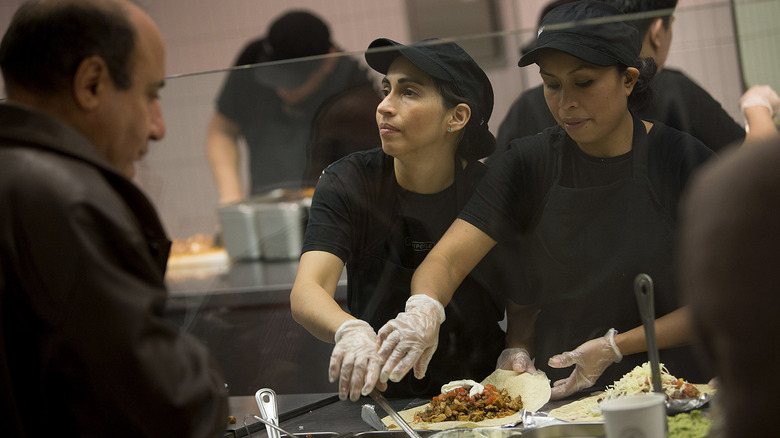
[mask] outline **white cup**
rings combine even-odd
[[[605,400],[599,404],[604,418],[606,438],[664,438],[666,434],[666,416],[665,395],[657,393],[649,393],[640,395],[628,396]]]

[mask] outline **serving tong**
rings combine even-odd
[[[244,421],[244,426],[249,436],[252,436],[247,423],[247,419],[251,417],[259,421],[265,425],[268,438],[281,438],[281,432],[289,437],[295,437],[295,434],[287,431],[279,426],[278,411],[276,398],[276,394],[272,389],[264,388],[257,391],[255,395],[256,402],[261,414],[261,418],[253,414],[246,414]]]
[[[634,286],[635,293],[645,334],[648,353],[650,362],[653,391],[665,395],[662,386],[660,367],[660,359],[655,329],[654,293],[652,280],[649,275],[642,273],[635,277]],[[671,415],[701,408],[712,399],[712,394],[703,394],[698,398],[678,399],[666,400],[667,415]]]

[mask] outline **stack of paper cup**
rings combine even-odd
[[[666,434],[666,416],[665,395],[656,393],[619,397],[604,401],[599,405],[605,421],[606,438],[664,438]]]

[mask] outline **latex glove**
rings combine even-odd
[[[380,374],[380,382],[387,382],[388,378],[394,382],[399,382],[414,366],[414,376],[420,380],[424,377],[429,363],[437,347],[440,324],[445,320],[445,313],[443,305],[432,297],[425,295],[412,295],[406,302],[405,311],[398,314],[396,318],[389,321],[379,330],[378,334],[381,344],[379,355],[385,362]]]
[[[378,354],[379,340],[373,329],[367,322],[357,319],[353,319],[345,322],[340,326],[335,335],[336,343],[332,352],[329,365],[329,378],[331,383],[339,377],[339,398],[344,401],[348,397],[355,402],[361,395],[367,395],[374,387],[377,381],[382,362]]]
[[[744,114],[745,108],[753,106],[764,106],[769,109],[772,118],[780,112],[780,98],[776,92],[769,85],[754,85],[745,92],[740,99],[740,107]]]
[[[622,360],[622,356],[613,339],[617,332],[614,328],[609,330],[605,336],[587,341],[574,350],[556,355],[549,359],[548,365],[554,368],[563,368],[575,365],[575,369],[568,378],[556,381],[553,385],[551,399],[555,400],[563,398],[577,391],[593,386],[607,367]]]
[[[507,348],[502,351],[497,361],[496,369],[514,370],[517,374],[525,372],[533,375],[537,371],[527,350],[523,348]]]

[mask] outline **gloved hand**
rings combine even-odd
[[[440,324],[445,320],[444,306],[432,297],[425,295],[412,295],[406,302],[405,311],[398,314],[396,318],[389,321],[379,330],[378,334],[381,344],[379,355],[385,362],[380,374],[380,381],[386,383],[388,378],[394,382],[400,381],[413,366],[415,378],[423,379],[428,365],[437,347]]]
[[[754,85],[745,92],[740,99],[740,107],[744,114],[745,108],[753,106],[764,106],[769,109],[772,118],[780,112],[780,98],[776,92],[769,85]]]
[[[605,336],[587,341],[572,351],[556,355],[549,359],[548,365],[554,368],[563,368],[576,365],[574,370],[568,378],[559,380],[554,383],[552,390],[551,400],[561,399],[579,390],[593,386],[607,367],[622,360],[622,356],[613,339],[617,332],[614,328],[609,330]]]
[[[525,372],[533,375],[537,371],[527,350],[523,348],[507,348],[502,351],[497,361],[496,369],[514,370],[517,374]]]
[[[338,376],[339,380],[339,398],[344,401],[348,397],[355,402],[361,395],[367,395],[374,387],[377,381],[382,362],[378,354],[379,340],[372,327],[366,321],[355,319],[344,322],[335,333],[335,345],[329,362],[329,377],[331,384]]]

